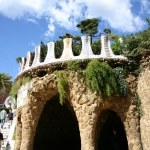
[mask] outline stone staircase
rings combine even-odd
[[[1,150],[13,150],[15,141],[12,140],[13,136],[16,123],[16,118],[14,118],[13,121],[12,125],[10,126],[8,122],[5,122],[4,127],[3,125],[3,130],[1,127],[1,131],[3,134],[4,142],[2,146]]]

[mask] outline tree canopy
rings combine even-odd
[[[110,34],[111,32],[112,31],[108,28],[105,28],[104,31],[106,34]]]
[[[93,18],[91,19],[87,19],[82,21],[78,24],[77,25],[76,27],[80,29],[81,29],[81,33],[84,34],[91,36],[94,36],[97,32],[98,34],[98,26],[100,21],[101,20],[97,18]]]
[[[5,90],[8,88],[11,88],[12,82],[12,80],[11,82],[12,77],[5,73],[0,73],[0,90],[1,88]]]
[[[9,91],[12,85],[12,80],[11,82],[12,77],[5,73],[0,73],[0,98],[1,98],[4,96],[2,95],[8,92],[8,89]]]

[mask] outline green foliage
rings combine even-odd
[[[125,79],[124,70],[122,68],[118,67],[113,69],[115,75],[117,86],[118,95],[121,96],[125,96],[123,97],[127,96],[128,90],[128,85]]]
[[[17,98],[17,94],[19,89],[21,86],[22,85],[23,85],[31,80],[31,77],[27,76],[29,77],[24,77],[23,79],[19,79],[12,84],[11,90],[9,94],[11,96],[15,98]]]
[[[11,82],[12,77],[5,73],[0,73],[0,89],[4,89],[2,90],[5,91],[10,88],[11,88],[12,84],[12,80]]]
[[[24,77],[22,80],[22,85],[23,85],[30,81],[31,79],[31,77],[29,75],[28,77]]]
[[[82,47],[81,37],[77,35],[73,37],[72,51],[73,51],[74,56],[76,56],[80,55],[80,54]]]
[[[146,20],[148,24],[149,29],[150,27],[150,20],[147,16],[146,19]]]
[[[81,71],[81,67],[82,63],[81,61],[72,61],[68,62],[68,66],[67,64],[68,69],[73,71],[76,72],[80,72]]]
[[[130,57],[132,56],[128,57],[128,62],[126,66],[125,67],[126,73],[128,74],[130,72],[134,73],[135,75],[139,75],[140,71],[142,70],[140,66],[140,61],[141,57],[140,56],[138,57]]]
[[[137,67],[139,68],[135,69],[133,73],[136,75],[138,75],[142,72],[142,68],[141,67]]]
[[[41,41],[40,44],[41,50],[41,54],[40,52],[41,58],[40,56],[41,60],[39,61],[44,62],[45,58],[46,58],[47,52],[48,49],[46,43],[45,45],[43,41]]]
[[[68,66],[67,64],[68,69],[72,71],[77,72],[78,78],[79,79],[81,79],[83,77],[82,68],[82,61],[72,61],[68,62]]]
[[[110,33],[109,35],[108,35],[110,40],[114,40],[118,37],[116,36],[118,35]]]
[[[137,111],[140,117],[141,115],[142,117],[143,113],[141,104],[141,100],[138,94],[136,94],[137,107]]]
[[[23,62],[22,61],[22,59],[23,58],[20,57],[16,58],[16,62],[19,63]]]
[[[73,38],[73,36],[71,34],[67,33],[63,36],[59,36],[59,38],[63,39],[62,40],[66,38]]]
[[[124,47],[125,53],[123,53],[127,56],[132,56],[136,57],[140,55],[145,55],[146,53],[150,53],[150,28],[147,28],[149,29],[142,31],[134,33],[136,34],[127,35],[125,38],[125,49]]]
[[[12,80],[11,82],[12,77],[5,73],[0,73],[0,98],[4,98],[5,94],[9,93],[10,90],[12,86]]]
[[[100,55],[101,53],[101,40],[99,39],[100,40],[95,40],[92,44],[91,46],[92,50],[95,55]]]
[[[62,105],[64,102],[66,98],[66,95],[68,91],[68,86],[67,82],[68,84],[68,79],[65,72],[63,71],[56,71],[53,73],[57,75],[58,89],[58,90],[60,97],[60,104]]]
[[[62,54],[63,50],[63,41],[61,40],[59,40],[55,42],[55,56],[56,58],[60,58]]]
[[[110,34],[111,33],[111,29],[107,28],[105,28],[104,31],[106,34]]]
[[[29,65],[31,66],[33,63],[34,58],[35,54],[35,52],[31,52],[31,60]]]
[[[13,84],[11,88],[11,90],[9,94],[11,96],[15,98],[17,98],[18,89],[20,88],[21,84],[21,80],[20,79],[15,82]]]
[[[122,54],[122,44],[120,42],[118,37],[114,39],[114,41],[111,46],[112,50],[115,55],[118,55]]]
[[[82,21],[78,24],[77,25],[76,27],[80,29],[81,29],[81,33],[84,34],[91,36],[94,36],[94,34],[98,33],[98,27],[100,20],[97,18],[93,18],[91,19],[87,19]]]
[[[104,62],[100,62],[97,60],[92,60],[88,65],[85,71],[86,81],[86,83],[88,87],[91,91],[96,91],[99,95],[101,99],[101,100],[106,98],[107,97],[117,93],[117,85],[116,83],[114,74],[112,69],[108,64]]]

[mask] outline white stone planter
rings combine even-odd
[[[60,59],[58,60],[63,61],[64,61],[73,59],[74,55],[73,57],[72,46],[72,38],[67,38],[63,39],[63,42],[64,46],[62,55]]]

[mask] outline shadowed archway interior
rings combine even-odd
[[[34,142],[33,150],[80,150],[81,148],[80,134],[79,131],[77,120],[74,114],[73,115],[73,111],[70,111],[67,106],[68,106],[69,103],[65,104],[61,105],[59,102],[59,98],[58,96],[54,96],[52,99],[47,102],[40,117],[36,131]],[[71,107],[72,106],[68,107],[71,108]]]
[[[121,121],[121,120],[114,111],[107,109],[108,110],[103,110],[100,115],[98,120],[96,129],[97,133],[96,133],[97,135],[96,150],[115,150],[114,147],[112,140],[113,130],[116,130],[119,138],[119,142],[120,150],[128,150],[128,147],[126,135],[123,124]]]

